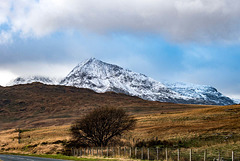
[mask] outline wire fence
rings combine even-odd
[[[227,150],[228,151],[214,150],[207,150],[185,149],[163,148],[156,148],[134,147],[89,147],[87,148],[78,148],[80,149],[72,148],[71,151],[71,155],[76,156],[83,157],[87,156],[92,157],[99,157],[120,158],[128,158],[146,160],[150,160],[171,161],[240,161],[240,153],[235,151]]]

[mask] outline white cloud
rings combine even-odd
[[[92,32],[105,33],[120,31],[124,31],[136,33],[140,33],[144,32],[160,34],[174,40],[185,41],[239,41],[240,33],[240,23],[239,19],[240,13],[240,1],[238,0],[211,0],[153,0],[103,0],[100,2],[97,0],[44,0],[35,1],[23,0],[13,1],[13,9],[8,15],[10,20],[9,24],[11,25],[13,31],[20,31],[23,36],[43,36],[58,30],[87,30]],[[6,21],[6,14],[0,17],[0,23]],[[7,5],[5,1],[0,0],[0,3],[4,3],[7,9],[11,1]]]
[[[8,20],[8,16],[10,12],[11,4],[11,0],[8,1],[4,0],[0,0],[0,25],[7,22]]]
[[[229,94],[228,97],[235,99],[240,103],[240,95],[234,94]]]
[[[10,32],[9,32],[4,31],[0,32],[0,44],[3,44],[8,43],[12,41],[12,33]]]
[[[13,73],[11,74],[16,76],[14,77],[15,79],[17,75],[20,76],[24,76],[28,77],[29,76],[33,76],[37,75],[50,77],[55,78],[62,78],[66,76],[73,68],[77,64],[66,64],[60,63],[62,64],[53,63],[49,64],[44,62],[32,62],[27,61],[23,62],[19,62],[19,63],[5,65],[0,68],[4,69],[4,68],[7,69],[12,72],[7,72],[9,73]],[[0,72],[3,71],[6,73],[6,70],[2,70],[0,69]],[[1,79],[1,74],[0,77]]]
[[[9,71],[4,70],[0,70],[0,85],[3,86],[7,85],[8,82],[13,79],[17,77],[18,76]]]

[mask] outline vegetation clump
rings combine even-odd
[[[73,139],[73,143],[77,146],[106,146],[114,142],[115,144],[120,141],[120,137],[126,131],[134,129],[136,122],[134,118],[129,116],[123,109],[117,108],[103,107],[101,108],[97,108],[85,115],[85,117],[75,121],[75,122],[71,127],[71,132]]]

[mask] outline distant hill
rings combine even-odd
[[[7,87],[0,87],[0,130],[4,129],[24,127],[29,127],[28,128],[53,125],[62,125],[71,123],[75,119],[80,117],[93,108],[110,106],[122,108],[126,109],[131,114],[143,114],[167,112],[189,109],[209,107],[209,106],[177,104],[171,103],[164,103],[144,100],[140,98],[112,92],[101,93],[97,93],[92,90],[72,87],[55,85],[47,85],[39,83],[31,83],[33,84],[18,85]]]
[[[29,84],[35,82],[37,82],[49,85],[56,85],[60,83],[55,79],[42,76],[30,76],[28,77],[19,77],[9,82],[8,85],[9,86],[21,84]]]

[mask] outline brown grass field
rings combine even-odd
[[[240,105],[232,105],[230,106],[211,106],[200,109],[171,110],[152,113],[138,113],[133,115],[137,120],[137,126],[135,130],[127,133],[123,138],[133,138],[143,140],[149,140],[158,137],[159,140],[165,140],[170,142],[177,143],[180,141],[185,144],[184,148],[205,149],[224,149],[240,151]],[[18,133],[15,129],[3,130],[0,133],[0,150],[3,152],[28,153],[45,154],[50,154],[61,153],[64,149],[63,143],[71,139],[69,131],[70,124],[65,125],[35,128],[25,128],[21,135],[21,144],[18,143]]]

